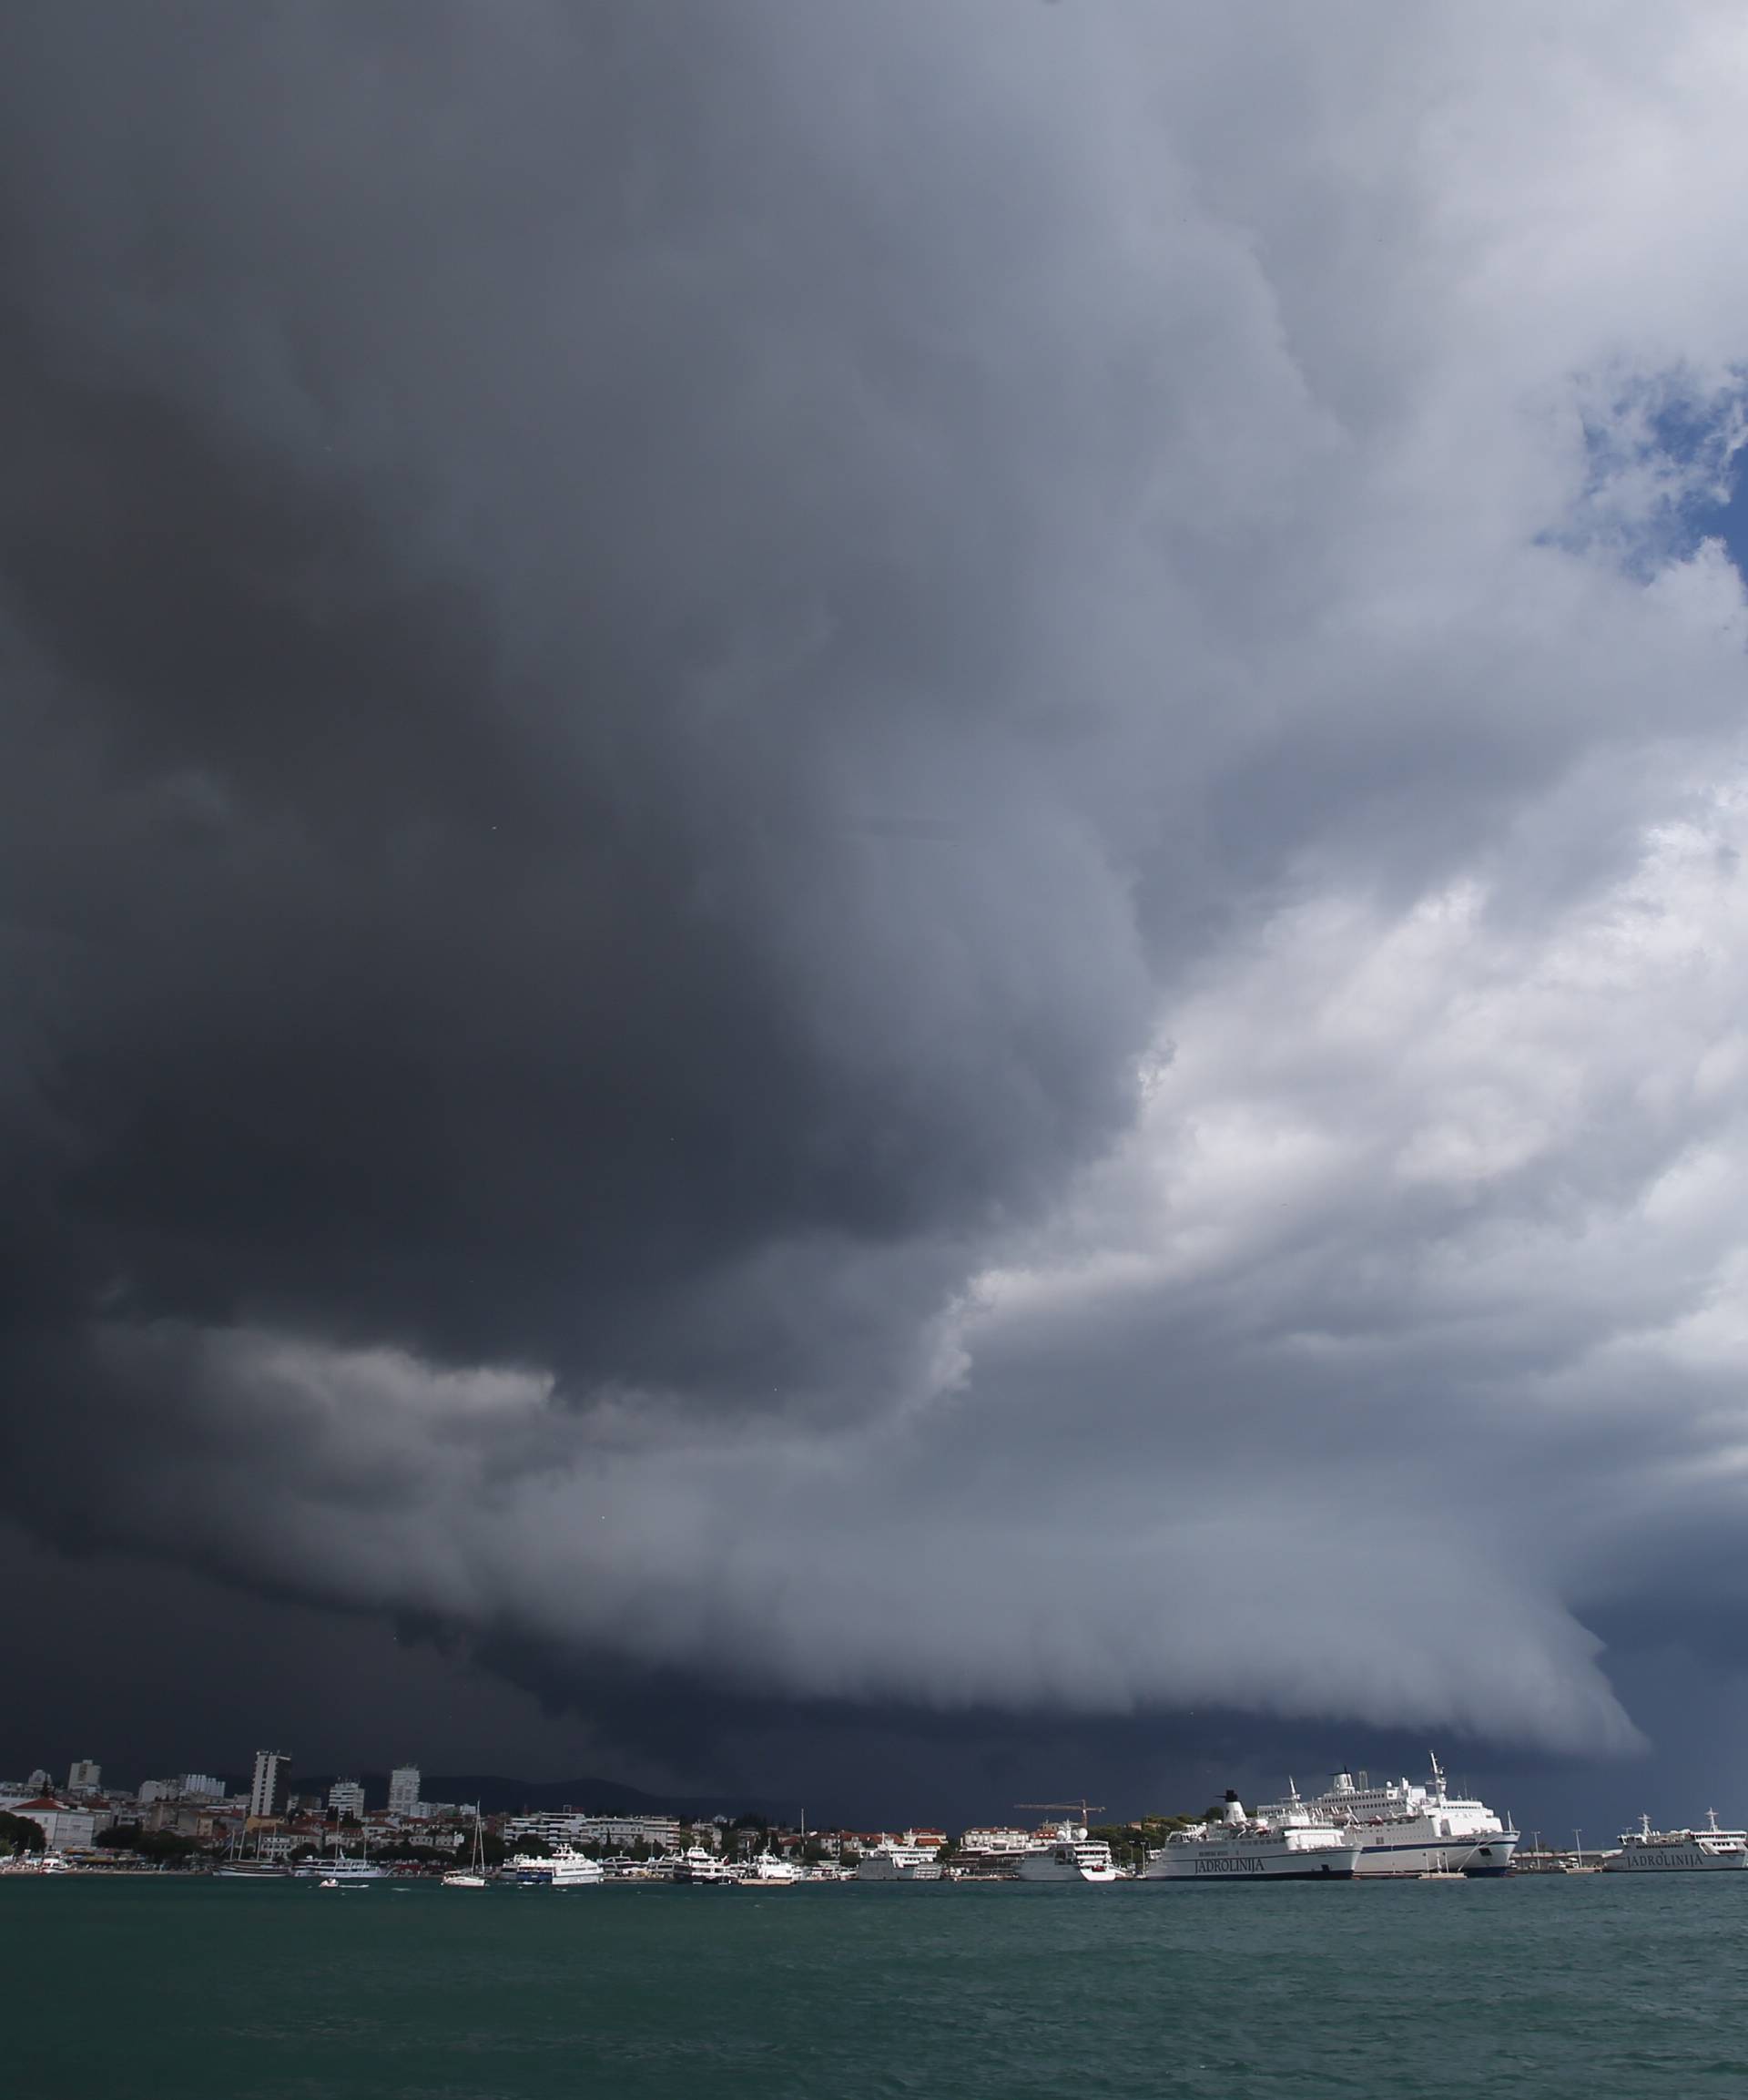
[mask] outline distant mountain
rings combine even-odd
[[[570,1807],[585,1813],[671,1814],[697,1820],[752,1813],[779,1817],[796,1812],[750,1796],[684,1797],[646,1792],[614,1780],[587,1776],[556,1782],[534,1782],[498,1775],[425,1773],[421,1785],[424,1798],[432,1800],[479,1804],[484,1813],[556,1810]],[[294,1775],[290,1783],[293,1794],[326,1794],[337,1776],[361,1778],[368,1807],[377,1809],[387,1802],[388,1775],[385,1771],[343,1775]],[[224,1783],[234,1789],[247,1791],[249,1781],[227,1776]]]
[[[672,1814],[698,1820],[723,1814],[732,1818],[744,1813],[776,1814],[770,1804],[748,1796],[683,1797],[645,1792],[616,1781],[587,1777],[555,1782],[534,1782],[492,1775],[432,1776],[427,1776],[422,1785],[427,1799],[478,1802],[484,1812],[561,1809],[569,1806],[586,1813]],[[386,1795],[385,1775],[381,1783]]]

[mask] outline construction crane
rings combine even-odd
[[[1082,1827],[1089,1826],[1092,1815],[1106,1812],[1103,1805],[1090,1805],[1083,1799],[1062,1802],[1037,1802],[1014,1804],[1020,1812],[1055,1813],[1065,1815],[1072,1811],[1077,1811]]]

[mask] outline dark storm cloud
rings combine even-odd
[[[940,1290],[940,1261],[900,1253],[884,1266],[879,1313],[831,1303],[842,1252],[953,1236],[1041,1190],[1125,1115],[1123,1055],[1143,1033],[1143,983],[1117,874],[1049,786],[1049,746],[1022,719],[1033,557],[968,356],[910,319],[946,265],[940,240],[899,244],[828,193],[843,175],[780,129],[779,93],[703,15],[644,36],[625,10],[451,16],[429,41],[392,15],[160,14],[93,33],[49,13],[25,19],[11,148],[16,286],[3,384],[19,438],[5,487],[6,606],[30,659],[11,773],[18,929],[52,971],[45,1113],[78,1135],[55,1207],[78,1258],[139,1317],[270,1318],[470,1356],[529,1357],[575,1376],[769,1390],[828,1372],[789,1306],[808,1300],[851,1366]],[[769,1302],[739,1266],[788,1242]],[[961,859],[948,871],[916,830],[946,825]]]
[[[176,1562],[253,1591],[459,1631],[519,1675],[563,1686],[562,1655],[628,1656],[665,1682],[730,1674],[750,1697],[1133,1714],[1174,1705],[1630,1746],[1582,1612],[1679,1609],[1713,1557],[1670,1543],[1688,1509],[1721,1539],[1734,1513],[1729,1178],[1742,1119],[1729,771],[1743,696],[1740,578],[1669,522],[1715,491],[1737,438],[1748,306],[1711,264],[1732,233],[1734,111],[1648,68],[1632,24],[1545,47],[1511,10],[1319,25],[1266,8],[530,5],[13,9],[0,79],[5,474],[0,480],[0,1078],[9,1497],[39,1533]],[[1673,30],[1700,84],[1715,24],[1696,7]],[[1453,1654],[1425,1629],[1450,1608],[1471,1635]]]

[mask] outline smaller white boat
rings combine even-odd
[[[300,1878],[317,1878],[324,1884],[368,1886],[371,1881],[388,1878],[386,1868],[361,1855],[349,1855],[337,1850],[334,1854],[311,1860],[293,1871]]]
[[[673,1878],[677,1884],[736,1888],[738,1884],[736,1875],[727,1863],[700,1846],[695,1845],[684,1851],[676,1866]]]
[[[591,1886],[602,1883],[606,1879],[602,1863],[580,1850],[567,1845],[555,1850],[549,1862],[551,1884],[555,1889]]]
[[[798,1870],[791,1861],[776,1855],[767,1853],[758,1855],[743,1866],[740,1875],[743,1882],[749,1885],[770,1886],[788,1886],[797,1883],[801,1878]]]
[[[441,1883],[445,1887],[454,1888],[483,1889],[489,1886],[484,1871],[482,1822],[476,1811],[472,1858],[466,1870],[453,1870],[443,1874]]]

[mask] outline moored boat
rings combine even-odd
[[[469,1866],[463,1870],[455,1870],[443,1873],[441,1885],[449,1888],[484,1889],[489,1885],[484,1870],[483,1827],[480,1816],[476,1809],[473,1848]]]
[[[556,1889],[599,1885],[606,1879],[601,1863],[585,1853],[566,1845],[554,1851],[549,1862],[551,1885]]]
[[[731,1888],[738,1885],[736,1875],[725,1861],[702,1847],[695,1844],[681,1854],[674,1871],[673,1879],[677,1884]]]
[[[878,1847],[861,1856],[856,1869],[856,1879],[864,1881],[938,1881],[943,1877],[938,1851],[929,1848],[895,1843]]]
[[[1107,1842],[1091,1840],[1084,1821],[1064,1820],[1040,1833],[1040,1840],[1019,1856],[1016,1877],[1023,1881],[1089,1884],[1110,1884],[1121,1878]]]
[[[1300,1804],[1296,1792],[1288,1801],[1263,1806],[1257,1813],[1267,1820],[1295,1806],[1357,1833],[1361,1842],[1358,1875],[1413,1878],[1447,1871],[1476,1878],[1507,1874],[1521,1839],[1510,1823],[1473,1796],[1451,1796],[1437,1756],[1433,1756],[1428,1783],[1418,1784],[1403,1778],[1373,1786],[1367,1773],[1337,1772],[1326,1792]]]
[[[763,1853],[744,1863],[740,1870],[740,1878],[744,1884],[769,1887],[795,1885],[802,1877],[793,1862],[776,1854]]]
[[[1356,1873],[1362,1843],[1356,1835],[1315,1812],[1291,1790],[1288,1802],[1250,1818],[1235,1792],[1228,1790],[1221,1814],[1171,1833],[1164,1846],[1150,1854],[1140,1880],[1143,1882],[1243,1880],[1351,1880]]]
[[[1621,1835],[1621,1850],[1602,1861],[1602,1871],[1609,1872],[1741,1871],[1748,1866],[1748,1832],[1720,1828],[1715,1810],[1710,1810],[1705,1830],[1652,1830],[1648,1817],[1641,1816],[1639,1829]]]

